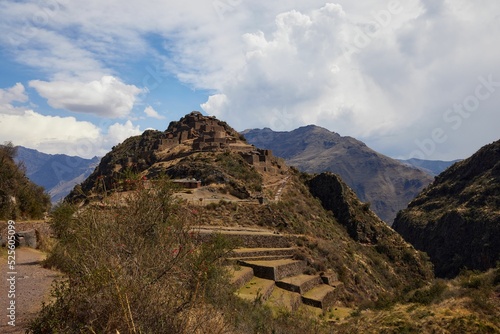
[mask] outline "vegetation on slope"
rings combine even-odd
[[[246,206],[228,202],[205,206],[188,206],[172,196],[173,187],[166,181],[157,182],[153,189],[137,189],[127,194],[125,203],[103,201],[104,205],[90,205],[79,211],[65,203],[54,212],[52,224],[58,240],[46,263],[65,271],[68,280],[59,284],[54,292],[54,301],[44,307],[38,318],[31,325],[31,333],[117,333],[249,333],[350,333],[354,332],[379,333],[463,332],[498,333],[500,268],[485,274],[467,272],[455,281],[432,281],[419,275],[426,265],[414,263],[415,267],[402,265],[406,260],[409,265],[420,256],[417,252],[406,253],[397,247],[377,247],[377,243],[355,242],[346,228],[337,222],[334,213],[323,210],[320,201],[312,197],[302,179],[311,180],[309,176],[294,173],[281,201],[267,206]],[[300,257],[309,263],[310,268],[319,272],[327,268],[335,268],[345,286],[339,300],[357,310],[343,320],[332,319],[326,315],[319,318],[305,312],[272,311],[258,302],[251,303],[235,297],[220,261],[233,246],[218,235],[210,243],[198,244],[196,234],[190,233],[190,225],[211,222],[223,224],[261,225],[274,228],[281,233],[291,232],[305,234],[299,239]],[[361,224],[370,225],[369,217],[374,215],[359,201],[351,212]],[[388,229],[379,219],[370,236],[381,234],[380,241],[391,236],[389,231],[378,232],[378,223]]]
[[[40,316],[31,326],[34,333],[54,332],[73,333],[81,331],[103,333],[119,331],[125,333],[181,333],[190,326],[189,322],[195,317],[202,323],[203,319],[217,318],[217,311],[208,307],[200,309],[198,304],[203,301],[216,304],[218,296],[213,292],[226,290],[225,274],[216,262],[229,249],[223,240],[215,238],[213,242],[200,245],[195,243],[194,235],[189,232],[189,212],[182,212],[171,197],[172,188],[166,183],[161,183],[153,190],[138,190],[129,195],[124,206],[116,206],[105,209],[90,207],[80,212],[75,212],[73,207],[65,203],[54,212],[53,226],[58,242],[48,259],[47,264],[57,267],[67,274],[68,280],[60,284],[55,292],[56,300],[44,308]]]
[[[427,333],[500,333],[500,281],[500,266],[485,273],[468,271],[463,272],[456,278],[452,280],[444,280],[438,279],[428,286],[411,292],[397,300],[376,303],[367,308],[363,305],[335,329],[337,333]]]
[[[374,240],[369,244],[349,235],[347,227],[334,215],[339,211],[328,211],[324,209],[320,200],[312,196],[308,186],[304,183],[311,178],[306,174],[291,170],[289,180],[279,201],[272,201],[266,205],[242,205],[222,201],[219,205],[193,206],[197,213],[196,219],[200,225],[253,226],[267,227],[280,233],[301,234],[298,243],[299,250],[296,257],[307,261],[312,274],[330,270],[335,271],[344,285],[339,302],[349,306],[368,300],[376,301],[380,298],[393,298],[403,293],[426,284],[433,276],[431,266],[424,254],[415,250],[383,222],[350,192],[351,197],[346,204],[349,210],[352,205],[358,213],[353,224],[371,230]],[[345,194],[340,192],[339,197],[344,198]],[[337,196],[334,192],[328,196]],[[344,183],[343,187],[348,188]]]
[[[92,195],[99,193],[102,195],[115,190],[118,186],[118,182],[138,176],[143,171],[147,169],[158,160],[154,152],[154,146],[156,142],[161,136],[162,132],[153,130],[147,130],[142,135],[130,137],[123,142],[113,147],[111,151],[104,156],[95,170],[81,185],[77,185],[68,195],[65,199],[74,202],[87,199]]]
[[[26,177],[24,168],[20,165],[17,165],[14,161],[16,153],[16,148],[10,142],[0,146],[0,219],[39,219],[43,218],[44,214],[50,207],[50,197],[45,193],[43,188],[34,184]]]
[[[52,223],[58,242],[51,252],[46,264],[57,267],[66,274],[67,280],[59,283],[55,288],[53,302],[44,306],[38,317],[30,325],[31,333],[234,333],[303,333],[310,330],[320,333],[324,326],[316,320],[296,314],[282,313],[277,317],[268,309],[257,303],[244,302],[234,295],[225,270],[220,261],[232,247],[223,237],[216,236],[209,242],[198,244],[196,235],[190,230],[191,222],[196,221],[195,214],[172,197],[172,187],[168,181],[156,182],[153,189],[138,189],[128,194],[125,205],[113,204],[105,207],[89,206],[79,211],[69,204],[63,204],[54,211]]]
[[[463,268],[483,270],[494,267],[500,259],[500,206],[500,140],[482,148],[471,157],[452,166],[437,177],[435,181],[420,194],[406,209],[401,211],[395,221],[394,227],[403,237],[417,248],[428,253],[435,266],[436,275],[440,277],[455,277]]]

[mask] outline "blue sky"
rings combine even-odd
[[[164,130],[170,122],[193,110],[216,116],[239,130],[267,127],[277,130],[291,130],[300,126],[315,124],[361,140],[374,149],[393,157],[452,160],[469,156],[482,146],[499,139],[500,106],[500,46],[497,40],[500,33],[500,2],[492,0],[428,0],[386,1],[372,0],[326,2],[322,1],[205,0],[173,1],[90,0],[83,2],[65,0],[5,1],[0,2],[0,139],[49,153],[62,153],[87,157],[104,154],[114,145],[149,128]]]

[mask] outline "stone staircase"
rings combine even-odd
[[[230,256],[226,260],[227,262],[237,264],[238,262],[245,261],[273,260],[292,258],[294,254],[295,248],[285,247],[287,248],[241,248],[233,250]]]
[[[254,261],[242,260],[238,261],[239,267],[233,270],[233,282],[238,288],[237,295],[245,299],[254,301],[258,299],[262,302],[268,302],[277,306],[283,306],[293,311],[299,307],[301,303],[311,306],[323,309],[327,309],[335,303],[336,297],[336,288],[342,283],[335,281],[329,284],[319,275],[308,275],[303,273],[306,268],[306,263],[302,261],[290,259],[280,259],[276,260],[264,260]]]
[[[297,250],[294,246],[299,236],[278,234],[268,230],[248,227],[227,227],[199,226],[193,229],[200,241],[209,240],[213,233],[218,233],[242,246],[232,251],[224,262],[232,273],[232,284],[238,288],[236,294],[243,299],[253,301],[257,300],[272,306],[284,307],[292,311],[296,309],[302,304],[326,310],[334,304],[337,294],[337,289],[342,283],[338,281],[337,275],[333,273],[320,275],[306,275],[306,262],[294,259]]]
[[[293,252],[295,248],[290,248],[287,252],[283,252],[285,258],[269,260],[253,260],[241,259],[236,261],[237,265],[232,268],[233,276],[232,283],[239,288],[236,293],[240,297],[252,301],[259,300],[277,306],[283,306],[292,311],[298,308],[301,303],[314,307],[323,309],[327,309],[335,303],[336,297],[336,289],[341,283],[337,281],[333,281],[333,277],[323,277],[319,275],[308,275],[303,273],[306,268],[306,262],[289,258],[288,252]],[[277,249],[270,249],[269,253],[275,253]],[[263,250],[258,251],[264,254]]]

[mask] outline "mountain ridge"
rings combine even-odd
[[[424,187],[432,181],[432,177],[424,172],[381,154],[371,149],[364,143],[352,137],[344,136],[315,125],[309,125],[290,131],[284,131],[276,132],[268,128],[247,130],[242,132],[249,142],[259,147],[270,149],[278,156],[283,157],[289,164],[309,173],[319,173],[327,171],[338,174],[355,192],[362,201],[371,203],[371,208],[385,221],[390,225],[399,210],[403,209]]]
[[[63,154],[49,154],[21,146],[17,146],[16,162],[22,162],[26,169],[26,175],[36,184],[45,188],[51,197],[51,202],[55,203],[63,199],[75,185],[83,181],[93,171],[100,159],[97,156],[91,159],[87,159],[76,156],[70,156]]]
[[[396,159],[404,164],[408,164],[414,167],[422,170],[426,172],[433,177],[438,175],[457,162],[462,161],[462,159],[452,160],[453,161],[433,160],[425,160],[414,158],[409,159]]]
[[[463,268],[484,270],[493,267],[500,258],[500,242],[498,238],[500,231],[500,140],[483,147],[470,157],[455,164],[436,177],[435,181],[425,189],[411,202],[407,208],[399,213],[393,226],[403,237],[417,248],[427,252],[435,266],[436,275],[442,277],[455,277]]]

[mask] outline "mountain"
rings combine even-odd
[[[175,122],[171,122],[165,131],[146,131],[141,135],[129,138],[105,155],[93,173],[67,196],[66,201],[80,206],[116,209],[126,201],[127,194],[152,188],[163,175],[169,175],[174,184],[183,185],[189,189],[179,189],[175,192],[180,201],[182,215],[188,215],[191,223],[197,226],[237,227],[267,229],[277,234],[295,236],[296,258],[306,261],[311,273],[334,271],[345,288],[338,295],[339,303],[350,304],[364,300],[376,300],[383,295],[398,295],[402,290],[414,288],[427,283],[432,277],[432,269],[424,254],[417,251],[373,213],[366,204],[361,203],[352,190],[335,175],[307,175],[287,166],[283,159],[275,157],[271,152],[248,144],[242,136],[224,122],[197,112],[193,112]]]
[[[39,219],[43,218],[44,214],[50,207],[50,203],[48,195],[44,193],[44,189],[30,181],[26,176],[24,170],[14,160],[16,153],[16,148],[10,143],[5,145],[0,145],[0,219],[4,220],[29,219]]]
[[[52,155],[43,153],[33,149],[17,146],[16,162],[21,162],[26,168],[26,174],[34,183],[45,188],[51,197],[51,201],[54,203],[59,201],[67,195],[75,185],[84,181],[94,169],[99,162],[99,158],[85,159],[80,157],[61,154]]]
[[[261,333],[401,333],[438,332],[469,333],[498,332],[500,303],[498,299],[500,268],[479,274],[471,272],[452,281],[434,280],[432,266],[426,254],[417,250],[372,212],[369,205],[360,201],[352,189],[333,173],[307,174],[290,167],[271,152],[251,145],[225,122],[194,112],[170,124],[165,131],[146,131],[115,146],[102,160],[94,172],[66,198],[67,202],[54,212],[53,225],[58,240],[47,262],[62,270],[69,279],[53,303],[45,307],[35,324],[38,332],[77,332],[90,328],[95,332],[120,331],[190,333],[202,332]],[[129,312],[115,307],[124,304]]]
[[[404,160],[399,159],[397,160],[405,164],[408,164],[415,167],[420,169],[426,172],[432,176],[437,176],[449,167],[455,163],[462,160],[445,161],[437,160],[423,160],[421,159],[414,158],[410,159]]]
[[[426,173],[383,155],[369,148],[362,142],[351,137],[343,137],[338,134],[317,126],[310,125],[288,132],[275,132],[268,128],[247,130],[242,133],[249,142],[259,147],[272,150],[274,154],[285,159],[288,164],[310,173],[319,173],[329,171],[338,174],[355,192],[362,201],[370,203],[372,209],[379,217],[390,225],[399,210],[403,209],[422,189],[432,181],[432,177]]]
[[[435,266],[435,274],[440,277],[452,277],[457,275],[463,268],[484,270],[495,266],[500,259],[500,184],[500,140],[485,146],[469,158],[455,164],[439,175],[434,182],[415,198],[409,205],[407,209],[401,211],[398,215],[393,226],[403,237],[417,248],[427,252]]]

